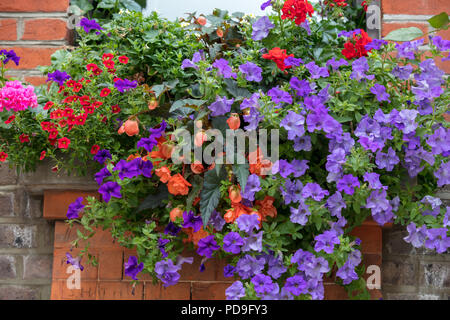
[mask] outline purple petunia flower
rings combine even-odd
[[[177,235],[181,230],[181,228],[177,226],[171,221],[170,221],[166,227],[164,231],[165,234],[169,234],[173,236],[177,236]]]
[[[379,102],[386,101],[391,102],[389,99],[390,95],[386,92],[386,88],[382,85],[378,84],[375,84],[370,90],[376,97]]]
[[[100,171],[95,174],[95,179],[99,186],[100,185],[101,185],[106,177],[112,176],[112,175],[109,170],[105,167],[100,170]]]
[[[255,130],[258,128],[258,124],[264,119],[264,115],[261,115],[258,109],[251,107],[248,115],[244,115],[243,118],[245,122],[249,124],[243,128],[246,130],[249,131]]]
[[[106,160],[106,159],[110,159],[111,161],[112,157],[109,151],[110,150],[107,150],[103,149],[103,150],[98,151],[96,155],[93,158],[93,159],[101,164],[104,164]]]
[[[305,173],[309,168],[308,164],[309,162],[309,160],[300,160],[294,159],[291,163],[291,167],[293,171],[293,176],[296,178],[303,176]]]
[[[369,196],[366,200],[366,204],[365,208],[371,209],[372,216],[375,221],[381,226],[386,223],[390,222],[393,217],[392,208],[391,203],[386,199],[387,193],[386,195],[386,190],[373,190]]]
[[[215,210],[214,209],[209,220],[208,224],[213,226],[214,229],[218,231],[221,231],[226,223],[226,222],[219,212]]]
[[[161,236],[158,240],[158,247],[162,255],[162,258],[166,258],[168,255],[168,254],[165,250],[165,246],[171,241],[168,239],[163,239]]]
[[[220,249],[220,246],[217,245],[217,243],[214,238],[214,234],[206,237],[199,240],[198,245],[197,253],[201,256],[204,256],[208,258],[212,258],[212,253],[215,251]]]
[[[75,268],[73,269],[78,269],[82,271],[84,270],[84,268],[81,264],[81,257],[77,256],[79,257],[73,258],[72,256],[68,251],[66,254],[67,262],[65,263],[70,264]]]
[[[336,60],[336,59],[337,58],[333,57],[326,62],[326,66],[331,66],[333,70],[333,71],[337,71],[339,68],[339,67],[348,65],[348,63],[345,59],[341,58],[340,60]]]
[[[314,249],[316,252],[320,252],[322,250],[327,253],[329,254],[333,253],[334,249],[334,245],[339,244],[340,244],[340,241],[338,237],[336,232],[333,230],[328,230],[323,233],[324,234],[317,235],[314,239],[316,242]]]
[[[372,50],[380,50],[383,45],[387,45],[388,43],[387,41],[380,39],[371,39],[373,40],[369,43],[365,45],[365,49],[368,51]]]
[[[213,67],[218,69],[218,74],[223,76],[225,78],[232,78],[236,79],[237,78],[237,74],[232,72],[232,69],[230,65],[229,67],[229,62],[225,59],[222,58],[217,60],[212,64]]]
[[[278,160],[271,166],[272,174],[276,174],[279,173],[283,178],[287,178],[288,176],[294,172],[294,170],[292,166],[287,160],[282,159]]]
[[[345,193],[349,195],[353,195],[354,193],[354,189],[360,187],[360,184],[358,178],[353,176],[352,174],[348,174],[344,176],[338,181],[337,186],[337,190],[338,190]]]
[[[361,253],[359,250],[355,250],[350,253],[347,260],[341,268],[340,267],[336,273],[336,276],[342,279],[343,279],[343,284],[345,285],[350,284],[353,280],[357,280],[359,278],[356,272],[355,271],[355,267],[359,265],[361,261]]]
[[[245,289],[241,281],[235,281],[231,286],[227,288],[225,292],[226,298],[228,300],[240,300],[240,298],[244,297],[246,293],[245,294]]]
[[[142,271],[144,267],[144,263],[142,261],[139,265],[138,262],[138,260],[136,256],[130,256],[128,261],[129,262],[125,263],[125,267],[124,272],[125,276],[129,276],[130,277],[134,280],[138,280],[137,278],[137,274]]]
[[[123,198],[120,192],[121,191],[121,187],[118,183],[110,181],[111,182],[107,182],[100,187],[98,192],[103,195],[102,196],[103,201],[108,202],[110,201],[111,197],[119,198]]]
[[[255,229],[257,230],[260,229],[259,223],[259,216],[256,214],[244,214],[240,216],[236,219],[236,221],[237,225],[240,230],[249,234]]]
[[[51,81],[57,82],[59,86],[63,86],[65,81],[71,78],[66,72],[62,72],[62,71],[57,70],[52,73],[50,73],[48,74],[48,78],[46,82]]]
[[[367,58],[365,57],[361,57],[353,62],[352,65],[352,70],[353,70],[350,76],[351,79],[354,79],[359,81],[360,83],[362,79],[374,80],[373,79],[375,78],[374,75],[367,75],[366,72],[369,71],[369,66],[367,62]]]
[[[188,211],[184,211],[183,214],[183,220],[184,222],[182,226],[184,227],[182,228],[193,228],[193,231],[196,232],[200,230],[200,229],[203,225],[202,219],[200,215],[198,216],[194,216],[194,214],[192,211],[186,212]]]
[[[321,188],[319,184],[315,183],[307,183],[303,188],[301,194],[304,199],[311,197],[312,198],[316,201],[321,201],[326,195],[330,195],[328,191]]]
[[[294,151],[298,152],[303,150],[306,151],[311,151],[312,147],[311,141],[311,137],[307,135],[305,135],[301,137],[296,137],[294,140],[294,147],[293,145]]]
[[[368,182],[369,184],[369,188],[376,190],[377,189],[387,189],[387,187],[383,186],[379,180],[380,175],[376,173],[372,172],[373,173],[366,172],[363,177],[364,181]]]
[[[263,294],[271,292],[274,288],[274,284],[272,280],[269,276],[262,274],[256,274],[251,280],[254,286],[254,289],[257,294]]]
[[[299,296],[301,294],[306,294],[308,285],[306,280],[305,280],[303,276],[297,274],[293,276],[286,279],[286,282],[284,288],[286,290],[295,296]]]
[[[246,238],[245,237],[245,242],[242,248],[242,252],[253,251],[262,252],[262,241],[263,231],[258,232],[260,233],[256,233],[250,234],[250,236]]]
[[[302,201],[300,201],[299,204],[298,208],[292,207],[290,207],[290,213],[291,211],[290,220],[291,222],[299,224],[303,226],[308,222],[308,218],[311,214],[310,210],[309,212],[309,207]]]
[[[341,215],[341,211],[342,209],[347,207],[345,202],[342,197],[341,193],[337,190],[334,194],[327,199],[326,206],[330,211],[332,216],[339,216]]]
[[[71,219],[75,219],[79,217],[79,213],[82,211],[85,206],[82,204],[83,198],[84,197],[78,197],[75,201],[69,205],[68,210],[66,215],[69,220]]]
[[[252,39],[255,41],[259,41],[267,37],[271,29],[273,29],[275,26],[270,20],[268,16],[264,16],[260,18],[252,25],[253,30],[252,33]]]
[[[158,143],[158,142],[155,138],[151,137],[147,138],[141,138],[137,143],[137,148],[144,148],[146,151],[151,152],[153,149]]]
[[[255,174],[250,174],[247,180],[247,182],[244,191],[245,192],[241,192],[242,197],[250,201],[254,201],[255,199],[255,193],[261,190],[260,184],[260,180],[259,176]]]
[[[79,24],[78,26],[83,28],[86,33],[88,33],[92,30],[104,30],[96,21],[95,19],[90,20],[84,17],[84,18],[81,19]]]
[[[435,249],[437,253],[443,253],[447,251],[447,250],[450,246],[450,237],[447,236],[447,228],[433,228],[427,230],[427,238],[425,242],[425,247],[429,249]]]
[[[114,87],[120,92],[123,93],[126,91],[133,89],[137,87],[137,80],[131,81],[127,79],[119,79],[114,83]]]
[[[315,92],[315,83],[309,83],[309,81],[305,80],[300,80],[296,77],[292,77],[290,81],[290,87],[294,90],[295,90],[297,95],[303,97],[307,97],[310,93]]]
[[[442,127],[439,127],[439,129],[435,130],[433,134],[434,135],[429,136],[426,142],[432,149],[432,153],[433,155],[437,155],[445,153],[450,151],[450,129],[446,129]]]
[[[293,181],[289,179],[286,179],[284,186],[284,188],[280,186],[280,190],[285,204],[296,203],[303,199],[302,196],[303,183],[299,180],[295,180]]]
[[[283,120],[281,121],[280,125],[288,131],[288,139],[293,141],[295,137],[300,137],[304,135],[305,131],[304,125],[305,123],[305,119],[303,116],[296,113],[290,110],[289,110],[287,114]]]
[[[416,52],[420,45],[422,45],[424,41],[424,39],[414,41],[410,42],[396,43],[397,55],[398,58],[407,58],[412,60],[416,57],[414,57],[414,53]]]
[[[3,60],[3,64],[6,65],[9,61],[13,61],[18,67],[20,58],[19,55],[18,57],[14,50],[6,51],[8,50],[2,49],[4,50],[0,50],[0,55],[2,55],[4,56]]]
[[[225,114],[231,111],[231,107],[234,102],[233,98],[228,100],[225,96],[221,98],[222,97],[217,96],[215,102],[211,104],[208,108],[212,111],[211,116],[215,117],[216,116],[220,116]]]
[[[275,103],[280,103],[284,102],[285,103],[292,104],[292,98],[290,94],[282,90],[277,87],[274,87],[267,92],[267,95],[270,96]]]
[[[261,10],[262,10],[264,11],[267,7],[272,6],[272,0],[267,0],[269,1],[265,1],[261,6]]]
[[[224,267],[223,273],[224,277],[233,277],[235,272],[236,272],[236,268],[233,266],[229,264],[228,265]]]
[[[139,166],[141,160],[142,159],[138,158],[133,160],[128,162],[128,161],[122,159],[117,163],[113,169],[113,171],[119,171],[119,178],[123,181],[125,177],[131,179],[137,176],[139,176],[140,173]]]
[[[329,77],[329,75],[328,71],[326,67],[320,67],[316,65],[314,61],[312,61],[305,65],[305,66],[308,70],[310,73],[310,77],[313,79],[318,79],[322,77],[327,78],[325,77]]]
[[[290,66],[295,67],[299,67],[302,63],[303,65],[303,60],[299,58],[296,58],[292,56],[288,56],[284,61],[285,65],[289,67]]]
[[[236,232],[230,232],[224,237],[223,242],[223,251],[235,254],[239,254],[241,250],[241,246],[244,245],[244,241],[240,235]]]
[[[391,147],[390,146],[387,153],[380,152],[382,151],[377,152],[376,158],[375,161],[376,164],[379,169],[385,169],[388,171],[392,171],[395,165],[399,163],[400,159],[399,158]]]
[[[412,66],[411,65],[408,65],[404,66],[397,66],[392,70],[392,74],[396,77],[402,80],[408,80],[413,70]]]
[[[450,162],[444,163],[442,160],[440,168],[436,171],[434,172],[434,176],[439,179],[438,180],[437,183],[438,187],[442,187],[442,186],[450,184]]]
[[[173,285],[175,285],[178,281],[181,275],[177,272],[181,269],[180,265],[174,265],[172,260],[168,259],[170,260],[166,260],[158,261],[155,265],[155,266],[154,270],[158,279],[159,279],[163,282],[163,286],[165,287]]]
[[[262,74],[262,69],[257,65],[256,64],[249,61],[239,66],[239,70],[244,74],[247,81],[251,81],[260,82],[262,81],[262,77],[261,72]]]
[[[239,275],[242,279],[247,279],[251,277],[255,274],[261,273],[264,268],[265,264],[266,263],[264,258],[257,258],[247,254],[243,257],[241,257],[236,266],[236,269]]]

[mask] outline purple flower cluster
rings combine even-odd
[[[342,267],[340,267],[336,273],[336,276],[342,279],[344,285],[350,284],[353,281],[358,279],[359,278],[356,272],[355,271],[355,267],[357,267],[361,262],[361,252],[358,250],[354,250],[348,255],[348,259],[347,260]]]
[[[79,217],[79,213],[82,211],[85,206],[82,204],[83,198],[84,197],[78,197],[75,202],[71,203],[68,208],[67,214],[66,215],[68,219],[75,219]]]
[[[252,39],[256,41],[259,41],[267,37],[271,29],[273,29],[275,26],[270,20],[268,16],[264,16],[260,18],[252,25],[253,30],[252,33]]]
[[[120,92],[123,93],[126,91],[133,89],[137,87],[137,81],[135,80],[131,81],[127,79],[119,79],[114,83],[114,87]]]
[[[63,71],[56,70],[52,73],[49,73],[48,76],[47,82],[49,81],[53,81],[57,83],[59,86],[63,86],[65,81],[71,78],[67,73]]]

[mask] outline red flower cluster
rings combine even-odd
[[[367,56],[369,52],[365,49],[365,45],[371,42],[372,40],[364,30],[360,29],[360,33],[356,35],[356,32],[354,32],[353,37],[354,38],[348,41],[348,42],[344,44],[344,49],[342,50],[342,54],[348,59],[359,58],[363,56]]]
[[[271,50],[270,49],[268,54],[263,54],[262,58],[274,61],[280,70],[285,71],[285,69],[289,69],[293,66],[286,66],[284,62],[286,58],[290,57],[294,57],[294,55],[293,54],[287,55],[286,50],[287,49],[281,49],[278,47],[276,47]]]
[[[312,16],[314,9],[312,5],[306,0],[286,0],[283,6],[282,11],[282,19],[289,19],[293,21],[295,20],[296,25],[299,25],[305,21],[307,15]]]
[[[325,1],[324,4],[327,5],[327,3],[330,7],[334,7],[335,5],[339,7],[345,7],[349,5],[346,2],[346,0],[332,0],[330,1]]]
[[[360,4],[362,5],[365,12],[367,12],[368,7],[367,2],[368,1],[364,1]]]

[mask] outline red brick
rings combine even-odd
[[[191,300],[225,300],[226,298],[225,293],[226,289],[233,283],[217,283],[197,282],[193,282],[191,289]]]
[[[71,229],[68,224],[64,222],[60,221],[56,221],[55,226],[55,231],[54,248],[70,248],[73,240],[77,239],[77,230],[79,230],[85,234],[87,233],[82,226],[76,224],[75,223]],[[120,245],[114,242],[110,232],[99,229],[95,229],[95,235],[87,240],[90,244],[90,248],[121,248]],[[86,245],[86,241],[80,241],[79,244],[80,247]]]
[[[341,286],[336,284],[325,284],[324,287],[324,300],[348,300],[348,294],[345,289]]]
[[[412,23],[406,22],[408,23],[401,23],[394,22],[390,23],[383,23],[382,28],[382,37],[384,37],[393,31],[402,28],[412,27],[416,27],[418,28],[422,31],[424,35],[429,32],[428,31],[428,23]],[[421,39],[425,39],[424,43],[428,43],[428,36],[424,36],[424,37],[418,38],[415,40]]]
[[[449,5],[448,0],[416,0],[413,2],[410,0],[382,0],[382,12],[385,14],[399,14],[422,15],[433,15],[438,14],[444,11],[448,11]]]
[[[381,254],[382,248],[382,231],[381,227],[375,226],[366,226],[362,225],[364,226],[356,227],[353,231],[352,229],[351,235],[355,236],[361,239],[361,244],[363,254],[364,253]]]
[[[0,31],[1,29],[0,36],[0,40],[3,41],[13,41],[17,40],[17,21],[14,19],[0,19]]]
[[[119,249],[101,249],[99,256],[99,280],[122,280],[122,275],[123,267],[124,263],[123,250]]]
[[[63,248],[54,250],[53,265],[53,274],[52,276],[53,280],[62,280],[66,281],[70,276],[71,274],[67,273],[67,269],[70,265],[67,262],[66,256],[66,252],[69,252],[74,258],[77,257],[81,249],[76,248],[71,251],[70,252],[70,248]],[[86,280],[98,280],[98,267],[92,265],[87,263],[87,257],[82,257],[81,263],[84,268],[84,270],[80,272],[82,283]],[[88,252],[98,258],[98,252],[90,249]]]
[[[144,295],[145,300],[190,300],[191,284],[188,282],[180,282],[175,285],[167,287],[166,288],[160,283],[155,285],[150,282],[145,282],[145,297]]]
[[[143,283],[136,283],[133,288],[133,282],[115,281],[101,281],[97,283],[98,289],[98,294],[97,299],[100,300],[143,300]]]
[[[9,64],[7,68],[14,69],[33,69],[39,66],[51,65],[51,56],[53,53],[61,48],[55,47],[57,48],[39,47],[7,47],[2,49],[10,50],[14,50],[19,57],[21,57],[20,62],[18,67],[14,64]]]
[[[25,82],[27,82],[34,86],[39,86],[46,83],[47,78],[46,77],[34,76],[28,76],[30,77],[25,77]]]
[[[16,0],[12,1],[0,1],[0,12],[66,12],[69,5],[69,0]]]
[[[21,40],[64,40],[67,35],[67,25],[65,21],[60,19],[35,19],[31,20],[25,20],[25,26],[24,33]]]
[[[66,216],[69,205],[73,202],[79,197],[85,198],[83,202],[84,206],[87,203],[86,198],[89,196],[95,197],[99,199],[99,194],[94,192],[78,191],[80,190],[72,191],[67,191],[45,190],[44,194],[43,217],[47,219],[64,220],[68,218]]]
[[[52,284],[51,293],[51,300],[95,300],[97,297],[97,281],[82,281],[80,289],[68,289],[67,287],[66,280],[53,280]]]

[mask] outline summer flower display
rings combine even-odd
[[[203,259],[199,272],[203,272],[211,259],[225,259],[228,263],[222,273],[235,281],[225,292],[227,299],[324,299],[323,279],[333,273],[338,284],[367,298],[360,240],[349,233],[369,217],[381,226],[391,222],[406,226],[409,234],[404,240],[416,247],[423,247],[443,254],[450,246],[449,211],[436,196],[436,190],[450,183],[450,134],[445,116],[450,100],[449,82],[435,62],[449,59],[450,41],[430,34],[430,52],[420,51],[423,39],[396,42],[370,38],[364,30],[351,22],[331,22],[328,18],[364,12],[364,7],[353,8],[344,1],[327,1],[326,6],[316,7],[306,0],[273,0],[262,3],[262,11],[270,6],[275,13],[268,16],[254,17],[217,10],[212,15],[201,18],[191,15],[180,23],[165,21],[154,14],[145,20],[139,13],[129,13],[106,25],[85,18],[79,23],[80,47],[70,52],[57,52],[55,64],[47,68],[48,81],[38,101],[32,87],[25,87],[18,81],[8,81],[0,88],[0,106],[3,122],[0,161],[7,160],[25,170],[32,170],[37,163],[46,159],[54,162],[53,170],[76,169],[77,161],[84,161],[94,168],[100,198],[78,199],[68,207],[68,224],[80,223],[84,228],[74,245],[93,236],[95,227],[108,228],[120,244],[137,252],[124,265],[125,274],[138,282],[144,272],[168,286],[178,283],[183,264],[192,263],[194,257],[184,255],[186,248],[192,248]],[[244,150],[231,148],[221,138],[243,134],[249,147]],[[67,253],[67,262],[82,270],[82,258]],[[4,64],[18,61],[11,52],[0,52]],[[277,148],[278,157],[269,153]]]

